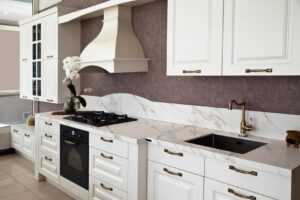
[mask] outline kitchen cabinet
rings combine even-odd
[[[176,199],[185,200],[203,200],[203,177],[175,168],[164,165],[150,161],[148,163],[148,200],[172,200]]]
[[[205,179],[205,186],[204,199],[209,200],[240,200],[244,199],[253,200],[273,200],[275,199],[271,198],[254,193],[240,188],[229,185],[216,181],[208,179]]]
[[[56,6],[31,17],[20,21],[19,23],[21,28],[20,39],[21,48],[20,53],[21,57],[20,68],[20,80],[21,84],[20,89],[20,98],[53,103],[61,103],[64,98],[70,95],[66,86],[62,83],[65,74],[62,65],[62,60],[66,57],[80,54],[80,23],[78,21],[62,25],[58,25],[59,10]],[[77,84],[76,80],[74,83]]]
[[[21,149],[22,143],[22,136],[20,131],[19,133],[19,130],[15,128],[12,128],[11,131],[11,137],[12,147],[16,149]]]
[[[25,132],[23,136],[23,141],[22,152],[28,156],[32,158],[34,157],[34,150],[33,152],[34,144],[33,146],[34,142],[34,138],[33,135]]]
[[[222,67],[222,50],[223,4],[223,0],[173,0],[168,2],[168,18],[167,57],[167,74],[172,76],[173,75],[197,76],[206,75],[206,76],[213,75],[221,75]]]

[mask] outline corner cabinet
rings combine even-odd
[[[64,76],[62,61],[66,56],[75,56],[80,54],[80,22],[73,22],[66,25],[59,25],[58,22],[59,10],[55,7],[24,20],[20,21],[20,92],[20,97],[25,99],[48,102],[51,103],[60,103],[63,97],[68,96],[67,89],[62,83]]]
[[[173,0],[168,2],[168,34],[167,75],[187,75],[198,76],[202,75],[206,76],[211,75],[222,76],[256,76],[260,75],[265,76],[300,75],[300,2],[296,0],[226,0],[187,0],[185,1]]]

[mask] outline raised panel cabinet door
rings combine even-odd
[[[31,61],[31,41],[32,31],[31,24],[25,24],[20,27],[20,61],[23,62],[27,62]]]
[[[254,193],[240,188],[225,184],[220,182],[205,178],[205,183],[204,200],[273,200],[275,199],[271,198]]]
[[[22,138],[21,133],[22,135],[21,131],[15,128],[12,128],[11,131],[11,141],[12,147],[13,147],[18,150],[21,150],[22,144],[22,140],[21,136]]]
[[[58,61],[55,59],[51,59],[47,60],[44,60],[42,66],[42,72],[43,70],[42,79],[42,90],[43,98],[42,96],[43,101],[45,101],[51,103],[57,103],[58,101]]]
[[[43,19],[42,35],[43,39],[43,45],[42,43],[43,49],[43,58],[46,59],[56,59],[58,56],[58,18],[57,13],[55,13],[53,14],[48,16]]]
[[[223,0],[168,0],[168,17],[167,50],[167,75],[174,76],[178,75],[183,76],[220,75],[221,75],[222,65],[222,43],[223,21]]]
[[[20,65],[20,98],[25,99],[32,99],[32,78],[31,80],[32,73],[31,62],[21,62]]]
[[[203,177],[193,174],[174,168],[164,165],[159,164],[148,160],[148,200],[191,200],[203,200]]]
[[[224,0],[224,33],[223,68],[223,75],[247,75],[251,76],[255,75],[300,75],[300,1],[296,0]]]
[[[32,138],[33,136],[31,134],[25,133],[23,135],[23,140],[22,153],[23,153],[30,157],[31,158],[33,158],[33,138]]]

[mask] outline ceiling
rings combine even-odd
[[[0,25],[18,25],[18,21],[22,19],[26,18],[32,15],[32,0],[0,0]]]

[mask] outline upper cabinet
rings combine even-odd
[[[20,98],[53,103],[61,103],[63,98],[69,96],[67,88],[62,83],[65,74],[63,70],[62,61],[65,57],[79,55],[80,53],[80,22],[74,22],[63,25],[58,24],[58,8],[53,8],[36,15],[35,15],[28,19],[22,20],[20,23],[21,30],[20,35],[20,85]]]
[[[221,75],[222,63],[222,54],[223,10],[223,0],[173,0],[168,2],[168,37],[167,41],[168,45],[167,58],[167,75],[191,75],[195,76],[202,75]]]
[[[211,75],[256,76],[261,75],[265,76],[284,75],[300,75],[300,2],[296,0],[220,0],[217,1],[195,0],[181,1],[177,0],[168,2],[168,66],[168,75]]]

